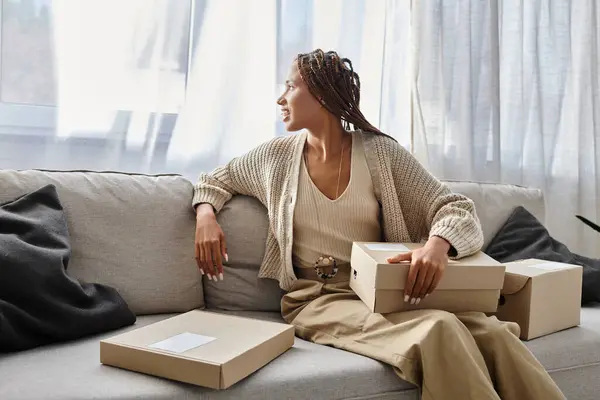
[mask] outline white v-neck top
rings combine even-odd
[[[294,212],[292,257],[294,266],[300,268],[313,268],[316,261],[320,256],[331,256],[343,264],[350,261],[351,250],[353,241],[380,241],[382,236],[379,216],[380,208],[374,192],[373,184],[365,154],[361,135],[352,132],[351,168],[350,181],[345,191],[336,200],[331,200],[320,191],[313,182],[302,157],[300,168],[296,206]]]

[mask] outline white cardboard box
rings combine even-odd
[[[352,249],[350,286],[369,308],[372,312],[386,313],[416,309],[437,309],[453,312],[475,311],[488,312],[496,312],[504,277],[505,266],[481,252],[457,261],[450,260],[442,278],[434,292],[418,304],[412,305],[404,302],[404,289],[411,263],[391,264],[386,261],[389,257],[421,247],[424,244],[410,243],[371,243],[355,242]]]

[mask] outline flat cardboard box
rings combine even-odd
[[[220,314],[207,311],[195,310],[100,341],[100,361],[104,364],[178,381],[215,389],[226,389],[261,368],[293,346],[294,340],[294,327],[287,324]]]
[[[408,274],[410,262],[390,264],[386,261],[389,257],[422,247],[421,243],[375,243],[355,242],[352,249],[350,286],[369,308],[374,313],[387,313],[418,309],[437,309],[452,312],[479,311],[488,313],[496,311],[504,279],[505,266],[481,252],[458,260],[450,260],[442,278],[434,292],[417,304],[404,303],[404,289]]]
[[[520,339],[529,340],[552,333],[579,325],[580,321],[582,282],[582,270],[581,266],[535,259],[529,259],[506,263],[506,275],[496,316],[499,320],[517,322],[521,329]]]

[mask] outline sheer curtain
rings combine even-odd
[[[2,44],[0,86],[0,167],[13,168],[86,169],[149,172],[160,170],[169,139],[169,126],[174,123],[185,99],[192,2],[186,0],[1,0],[1,39]]]
[[[386,37],[387,2],[383,0],[320,0],[300,1],[296,0],[264,1],[229,0],[207,2],[192,64],[185,106],[177,122],[167,157],[170,163],[192,175],[220,164],[275,136],[286,134],[278,121],[279,109],[275,102],[283,90],[288,71],[296,54],[317,48],[337,50],[341,55],[351,59],[362,80],[361,106],[366,116],[375,124],[379,124],[382,111],[383,81],[393,79],[393,73],[383,67],[387,42]]]
[[[149,173],[180,173],[194,180],[200,171],[209,170],[269,139],[284,134],[276,102],[295,54],[317,48],[334,49],[352,60],[362,79],[362,109],[373,124],[384,126],[409,139],[408,113],[396,113],[395,108],[409,109],[409,75],[397,73],[405,62],[409,25],[394,25],[398,21],[409,21],[409,2],[383,0],[0,0],[1,11],[0,98],[0,168],[27,168],[114,170]]]
[[[414,108],[414,150],[419,159],[436,175],[443,178],[501,182],[538,187],[544,190],[547,204],[547,226],[554,237],[568,245],[572,250],[590,256],[600,257],[600,237],[574,217],[577,213],[596,221],[600,220],[600,138],[599,35],[600,8],[594,0],[571,1],[567,0],[499,1],[426,0],[413,3],[412,30],[415,65],[412,73]]]

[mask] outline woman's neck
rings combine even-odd
[[[325,162],[331,159],[337,159],[344,147],[344,141],[347,140],[348,133],[339,122],[337,123],[328,124],[318,128],[307,129],[308,133],[307,142],[307,151],[315,155],[318,160]]]

